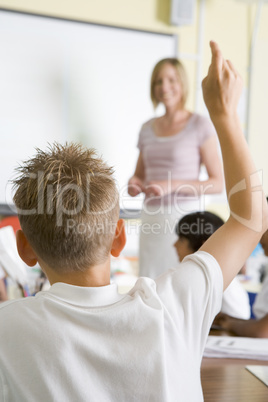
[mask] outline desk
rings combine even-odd
[[[252,374],[244,368],[248,365],[268,365],[267,361],[244,359],[233,359],[211,358],[203,358],[201,369],[201,379],[204,397],[205,402],[268,402],[268,387]],[[210,335],[227,335],[228,333],[221,331],[211,331]]]
[[[229,359],[203,358],[201,369],[201,380],[203,389],[204,399],[205,402],[268,402],[268,387],[265,385],[251,373],[245,369],[245,365],[268,365],[267,361],[262,361],[238,359]]]

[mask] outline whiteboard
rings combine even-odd
[[[1,54],[0,73],[0,160],[1,167],[0,184],[0,203],[12,203],[10,181],[14,175],[14,168],[21,161],[30,157],[36,147],[45,148],[47,143],[71,141],[79,142],[86,146],[95,148],[108,164],[114,166],[116,178],[124,206],[129,205],[130,199],[126,193],[126,185],[129,178],[133,173],[138,155],[137,144],[139,131],[142,123],[155,115],[150,99],[150,76],[155,63],[162,58],[176,56],[177,48],[177,36],[172,35],[133,30],[29,14],[0,10],[0,49]]]

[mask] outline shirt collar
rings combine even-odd
[[[39,292],[39,294],[46,294],[61,300],[68,303],[86,307],[100,307],[116,303],[126,296],[118,293],[117,284],[111,284],[106,286],[96,287],[81,287],[59,282],[58,283],[53,284],[49,290],[45,292]]]

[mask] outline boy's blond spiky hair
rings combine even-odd
[[[22,229],[35,252],[50,268],[63,272],[69,272],[73,270],[84,270],[105,261],[109,255],[117,221],[119,216],[119,197],[115,182],[112,176],[113,172],[96,154],[94,150],[85,148],[78,144],[68,144],[62,145],[55,143],[45,151],[38,149],[36,155],[31,159],[23,163],[17,170],[19,174],[13,183],[15,191],[14,199]]]

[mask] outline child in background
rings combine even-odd
[[[0,302],[6,301],[8,300],[6,287],[4,277],[5,279],[5,273],[0,265]]]
[[[253,311],[256,319],[244,320],[246,319],[239,319],[235,317],[231,314],[225,314],[222,312],[217,316],[214,323],[222,328],[232,332],[238,336],[252,337],[263,338],[268,338],[268,277],[267,275],[262,285],[262,289],[257,295],[254,302],[253,307]],[[260,243],[263,249],[266,256],[268,256],[268,231],[266,231],[261,238]]]
[[[180,261],[181,261],[188,255],[196,252],[214,232],[222,226],[224,222],[220,217],[208,211],[196,212],[186,215],[180,219],[176,227],[176,232],[178,238],[174,245]],[[251,314],[248,294],[236,277],[235,277],[223,294],[221,312],[231,315],[236,318],[249,319]]]
[[[167,272],[157,279],[140,278],[127,295],[119,295],[115,284],[110,284],[110,255],[118,256],[125,245],[124,223],[119,217],[119,197],[111,169],[91,151],[78,145],[54,145],[45,152],[38,150],[36,156],[20,166],[20,175],[15,182],[16,189],[14,200],[17,207],[22,230],[17,231],[17,244],[20,257],[30,266],[39,263],[52,285],[48,291],[39,292],[36,296],[2,303],[0,309],[0,336],[0,400],[7,402],[52,401],[103,401],[116,402],[153,401],[158,402],[203,401],[200,377],[200,366],[208,334],[215,315],[220,311],[223,290],[228,286],[259,241],[267,227],[268,213],[261,186],[236,111],[242,88],[241,79],[230,62],[224,60],[216,43],[211,41],[212,60],[208,75],[203,81],[204,99],[220,141],[231,214],[227,222],[206,241],[198,252],[184,259],[178,268]]]

